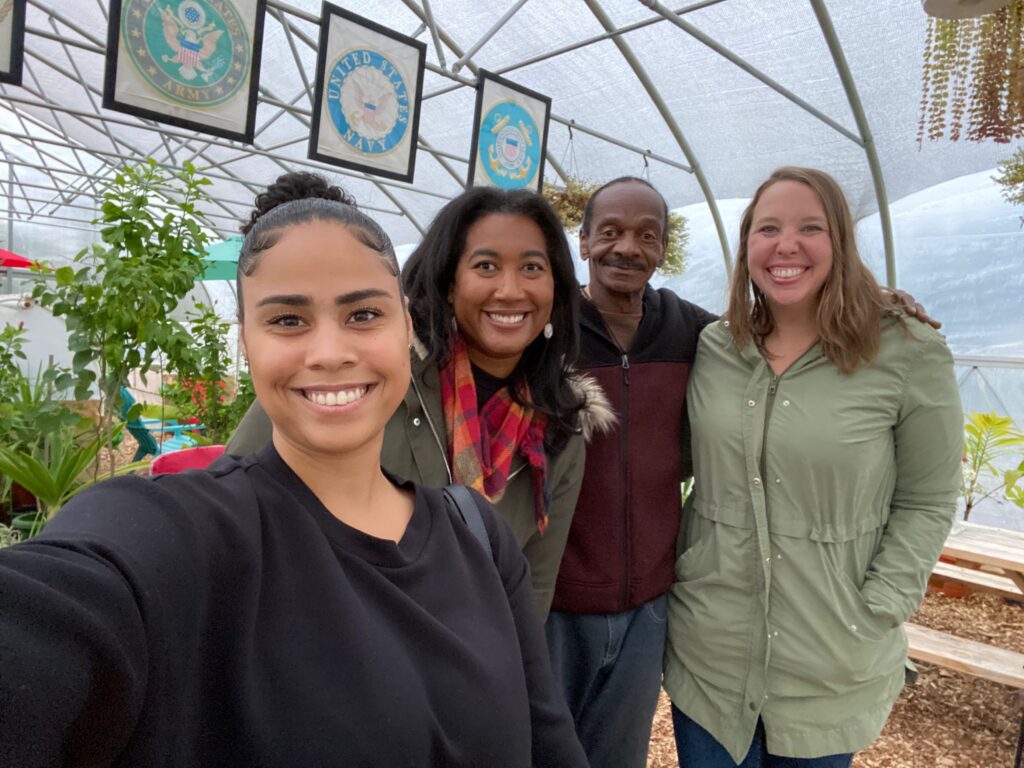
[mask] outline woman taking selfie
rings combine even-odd
[[[597,383],[570,370],[578,348],[578,288],[563,228],[549,204],[538,194],[477,187],[455,198],[440,211],[402,272],[416,339],[410,352],[412,373],[408,391],[386,430],[382,460],[384,468],[398,477],[437,487],[453,482],[469,485],[491,500],[511,527],[530,565],[533,587],[542,616],[547,614],[583,474],[585,438],[594,430],[608,426],[614,417]],[[260,449],[270,438],[270,424],[259,405],[253,405],[229,443],[228,453],[243,454]]]
[[[676,583],[670,594],[665,687],[671,699],[681,768],[843,768],[878,735],[903,684],[907,645],[901,626],[917,608],[952,522],[960,479],[962,419],[952,357],[941,336],[925,324],[896,313],[857,254],[853,220],[842,190],[830,176],[817,170],[788,167],[777,170],[758,190],[742,218],[739,249],[727,313],[702,333],[687,398],[693,433],[695,491],[687,506]]]
[[[238,287],[241,331],[257,396],[272,425],[272,439],[257,454],[217,461],[208,471],[104,482],[76,496],[38,538],[0,552],[0,766],[114,765],[119,766],[583,766],[586,762],[553,682],[522,554],[508,526],[479,495],[474,497],[486,530],[488,548],[445,503],[441,492],[396,480],[379,467],[385,428],[408,389],[410,328],[393,249],[385,233],[337,190],[305,175],[286,175],[259,198],[240,253]]]

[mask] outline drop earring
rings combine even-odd
[[[451,318],[451,327],[452,331],[457,333],[458,331],[458,326],[456,316],[455,318],[454,313]]]
[[[553,336],[554,332],[553,325],[549,322],[544,325],[543,331],[543,335],[545,339],[550,340]]]

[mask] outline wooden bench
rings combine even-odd
[[[980,591],[994,594],[1009,600],[1024,602],[1024,593],[1009,577],[978,568],[972,568],[940,561],[936,565],[929,581],[931,585],[940,587],[944,583],[950,581],[965,585],[974,591]]]
[[[1024,757],[1024,687],[1024,654],[957,637],[953,635],[907,622],[904,627],[908,641],[908,655],[914,660],[945,667],[960,672],[1018,688],[1018,699],[1022,707],[1022,717],[1014,764],[1014,768],[1021,768]]]

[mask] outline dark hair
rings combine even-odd
[[[581,224],[581,232],[588,234],[595,201],[600,193],[613,186],[625,183],[639,183],[646,186],[657,194],[663,206],[663,240],[667,242],[669,231],[669,209],[668,204],[663,195],[647,180],[639,177],[629,176],[622,176],[605,183],[592,193],[585,206]]]
[[[239,320],[243,319],[242,277],[250,275],[255,271],[261,253],[275,245],[286,228],[311,221],[336,221],[346,226],[361,243],[378,253],[391,273],[397,277],[400,273],[394,249],[389,237],[375,221],[357,209],[355,200],[342,188],[328,184],[325,178],[317,174],[305,172],[292,172],[281,175],[263,192],[257,195],[249,220],[240,227],[244,237],[239,255],[236,284]]]
[[[477,186],[456,197],[443,207],[404,266],[402,277],[416,336],[427,346],[427,359],[440,366],[449,360],[454,336],[452,326],[453,309],[448,301],[448,291],[454,280],[457,264],[464,250],[468,231],[476,222],[489,215],[500,214],[524,216],[534,222],[543,233],[554,282],[554,298],[551,318],[554,334],[549,340],[540,336],[528,345],[510,378],[510,390],[513,398],[520,402],[520,387],[528,387],[534,407],[549,418],[545,443],[550,452],[557,454],[577,427],[577,414],[585,404],[570,385],[568,375],[579,351],[578,300],[579,289],[565,232],[556,213],[541,195],[525,190],[504,190]]]

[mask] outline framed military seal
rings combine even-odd
[[[266,0],[111,0],[103,101],[105,108],[208,134],[249,143],[253,141]]]
[[[392,179],[411,182],[414,175],[426,44],[393,31],[324,1],[322,9],[313,116],[308,155],[312,159]]]
[[[0,0],[0,82],[16,85],[20,85],[22,78],[23,50],[25,31],[26,0]]]
[[[477,95],[473,125],[468,184],[498,187],[504,189],[528,189],[539,192],[542,187],[551,102],[550,98],[480,68],[478,72]]]

